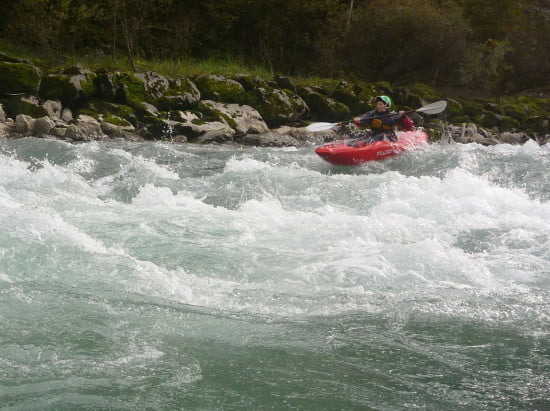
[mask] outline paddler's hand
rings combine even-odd
[[[398,112],[399,117],[403,117],[405,114],[405,112],[406,111],[402,110]]]

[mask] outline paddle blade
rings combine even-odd
[[[428,114],[436,114],[440,113],[445,110],[447,105],[447,101],[442,100],[427,105],[420,108],[415,111],[420,112]]]
[[[306,129],[311,132],[323,131],[326,130],[330,129],[338,124],[338,123],[319,122],[317,123],[313,123],[307,126]]]

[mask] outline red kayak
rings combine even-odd
[[[368,144],[364,142],[355,142],[352,140],[343,140],[326,144],[316,149],[315,152],[325,160],[335,165],[357,165],[367,161],[380,160],[403,153],[427,142],[428,136],[426,132],[421,129],[410,131],[401,131],[395,132],[398,138],[396,142],[384,141],[379,141]]]

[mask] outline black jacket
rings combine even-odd
[[[375,110],[370,111],[361,116],[360,121],[361,125],[367,127],[371,129],[373,135],[384,133],[389,133],[393,131],[393,126],[400,124],[401,118],[398,113],[393,112],[388,109],[384,112],[379,112]]]

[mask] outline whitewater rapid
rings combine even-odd
[[[29,138],[0,142],[0,387],[0,406],[16,409],[36,409],[72,407],[131,408],[140,405],[163,409],[267,407],[400,409],[405,403],[412,407],[543,407],[549,404],[550,246],[550,148],[529,142],[523,146],[429,145],[420,151],[357,167],[334,167],[314,155],[313,148],[245,148],[162,143],[102,142],[75,144],[52,140]]]

